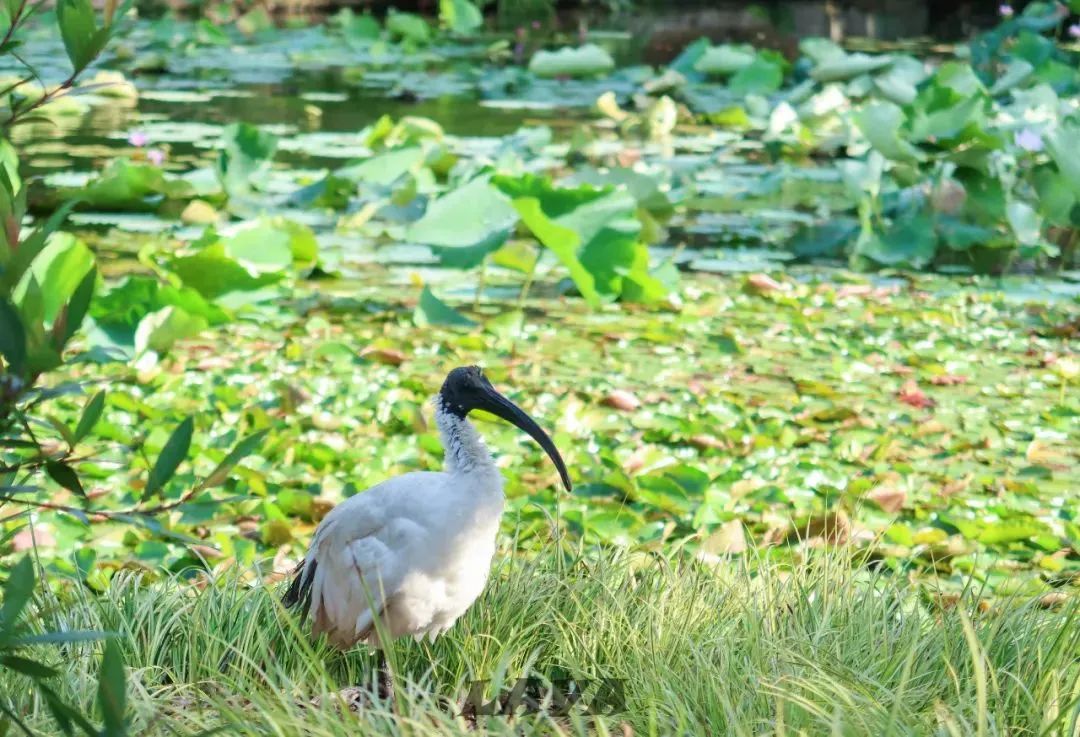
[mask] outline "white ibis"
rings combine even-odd
[[[482,409],[515,425],[536,440],[556,465],[567,492],[572,486],[565,464],[551,439],[524,411],[497,392],[477,366],[452,369],[434,401],[435,418],[445,452],[445,472],[412,472],[387,480],[339,504],[322,520],[284,598],[285,606],[300,606],[303,617],[310,611],[313,635],[325,634],[332,645],[344,650],[363,640],[379,651],[380,693],[388,696],[391,688],[380,631],[391,640],[404,635],[433,638],[453,625],[484,590],[496,546],[496,537],[504,507],[503,479],[481,437],[466,417],[471,410]]]

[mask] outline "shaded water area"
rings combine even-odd
[[[485,47],[500,37],[496,33],[453,51],[462,61],[425,74],[422,57],[400,67],[350,75],[371,58],[312,59],[310,64],[291,58],[318,47],[322,36],[317,31],[331,9],[279,18],[290,30],[255,47],[206,47],[197,54],[166,52],[168,70],[148,69],[133,78],[141,94],[136,105],[96,106],[84,116],[18,131],[16,140],[49,142],[33,148],[50,155],[29,160],[28,170],[35,174],[53,172],[62,164],[81,171],[99,166],[108,149],[125,150],[120,132],[147,122],[221,125],[240,120],[294,131],[355,132],[384,115],[426,117],[438,121],[450,135],[500,136],[536,122],[553,126],[557,136],[592,116],[593,89],[565,96],[557,87],[548,98],[504,107],[482,99],[471,82],[485,73],[475,65],[483,61]],[[488,25],[510,31],[517,20],[536,37],[526,39],[526,53],[565,34],[573,40],[595,42],[609,50],[619,67],[665,64],[696,39],[707,38],[715,42],[743,42],[777,49],[794,58],[800,38],[823,36],[856,40],[855,46],[887,46],[889,40],[908,39],[905,47],[925,51],[941,41],[952,41],[992,24],[995,15],[977,3],[913,3],[902,0],[850,3],[791,0],[767,2],[654,3],[633,11],[615,12],[595,7],[566,11],[543,21],[541,30],[531,31],[524,18],[492,16]],[[59,43],[31,49],[28,58],[42,71],[45,81],[63,79],[67,69]],[[182,24],[171,35],[198,37],[198,29],[192,24]],[[171,141],[175,153],[182,156],[194,153],[184,140]],[[300,155],[291,162],[325,166],[326,160]],[[141,28],[136,39],[159,33]],[[312,106],[318,106],[318,118],[312,118]]]

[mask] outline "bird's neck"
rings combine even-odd
[[[443,405],[440,397],[435,398],[435,418],[445,452],[445,469],[448,473],[491,476],[501,478],[490,453],[475,427],[465,418],[448,411]]]

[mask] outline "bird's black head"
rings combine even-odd
[[[558,469],[564,487],[570,492],[572,486],[566,467],[552,440],[527,414],[495,389],[477,366],[454,368],[447,376],[439,393],[440,402],[444,411],[460,419],[465,418],[471,410],[478,409],[491,413],[511,423],[528,434],[541,445]]]
[[[440,399],[445,410],[456,417],[463,418],[472,410],[481,407],[477,402],[487,393],[495,390],[478,366],[467,366],[456,368],[449,372],[440,391]]]

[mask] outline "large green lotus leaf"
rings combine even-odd
[[[967,168],[958,168],[955,177],[963,187],[967,197],[964,202],[964,210],[977,220],[989,222],[1002,222],[1006,216],[1006,193],[1001,180],[994,176],[989,176],[978,170]]]
[[[873,147],[889,159],[900,161],[919,160],[925,157],[902,137],[901,129],[905,122],[905,117],[902,109],[893,103],[881,101],[868,105],[854,115],[854,122]]]
[[[182,308],[188,314],[203,317],[211,326],[229,322],[230,315],[220,307],[206,300],[200,293],[189,287],[166,284],[151,276],[135,275],[127,277],[124,281],[93,301],[90,313],[92,318],[100,325],[110,325],[132,330],[148,313],[160,310],[170,305]]]
[[[605,196],[610,190],[605,187],[582,186],[570,187],[558,187],[547,177],[530,174],[515,177],[497,174],[490,180],[503,194],[512,199],[531,197],[539,200],[543,210],[549,217],[557,218],[591,201]]]
[[[571,229],[560,225],[549,217],[544,211],[540,200],[535,197],[520,197],[513,200],[513,205],[520,215],[522,220],[540,243],[553,252],[568,270],[571,278],[588,303],[594,306],[599,305],[602,301],[593,277],[581,262],[578,254],[581,244],[581,237]]]
[[[208,327],[208,322],[201,316],[189,314],[180,307],[169,306],[157,311],[147,314],[140,322],[135,332],[134,342],[135,354],[139,355],[149,350],[162,354],[168,351],[176,341],[197,335]]]
[[[1028,62],[1022,59],[1014,59],[1009,62],[1001,76],[996,80],[990,90],[990,93],[995,96],[1002,94],[1016,87],[1030,78],[1035,68]]]
[[[1080,199],[1080,124],[1072,123],[1065,123],[1044,137],[1046,148],[1061,174],[1068,183],[1076,197]]]
[[[812,68],[810,74],[814,80],[824,83],[849,80],[862,75],[880,71],[890,66],[894,62],[893,57],[886,55],[869,55],[861,53],[854,53],[841,56],[831,56],[821,61]]]
[[[482,175],[449,192],[430,204],[422,217],[407,228],[405,239],[435,248],[444,264],[459,268],[470,268],[480,263],[487,254],[500,248],[512,232],[518,221],[519,217],[509,198],[491,183],[489,175]]]
[[[1077,227],[1080,223],[1074,222],[1073,213],[1080,198],[1080,193],[1075,193],[1068,180],[1060,171],[1056,171],[1050,166],[1046,166],[1037,171],[1033,178],[1033,183],[1036,189],[1040,214],[1053,224],[1062,227]]]
[[[473,327],[477,324],[437,297],[426,285],[422,291],[420,299],[414,313],[414,321],[418,326],[431,325],[462,327]]]
[[[317,244],[314,234],[308,226],[279,217],[251,222],[221,241],[227,254],[238,261],[254,273],[276,272],[289,269],[294,265],[311,267],[315,263],[318,253]]]
[[[843,252],[845,248],[858,234],[858,222],[852,217],[834,217],[818,226],[800,230],[788,244],[789,249],[800,258],[836,257]]]
[[[54,233],[47,244],[35,258],[15,288],[12,296],[16,304],[22,304],[32,277],[40,287],[42,315],[44,322],[51,324],[63,306],[68,302],[83,279],[95,265],[94,255],[82,241],[67,233]]]
[[[772,93],[780,89],[783,82],[784,72],[784,65],[779,61],[762,54],[758,54],[751,63],[737,71],[731,78],[729,82],[729,89],[734,93],[740,95],[754,94],[763,95]]]
[[[855,248],[856,253],[884,266],[898,266],[905,265],[917,268],[922,268],[931,262],[936,252],[937,240],[931,220],[921,213],[900,218],[885,233],[870,233],[860,239]]]
[[[594,44],[586,44],[577,48],[567,47],[554,51],[539,51],[530,59],[529,71],[540,77],[585,77],[606,74],[612,71],[615,66],[614,60],[606,50]]]
[[[753,46],[742,44],[723,44],[711,47],[704,51],[693,66],[694,71],[711,76],[729,76],[751,65],[759,57]]]
[[[877,75],[874,79],[874,84],[880,94],[886,99],[898,105],[907,105],[912,103],[918,95],[918,86],[927,78],[927,72],[924,64],[917,59],[907,56],[901,56],[896,58],[894,62],[884,73]]]
[[[952,216],[939,216],[936,222],[936,229],[943,244],[951,250],[962,252],[970,249],[975,246],[986,245],[995,239],[996,235],[993,230]]]
[[[394,38],[416,44],[425,44],[431,40],[431,27],[423,17],[412,13],[398,12],[392,9],[385,21],[386,29]]]
[[[460,34],[468,34],[483,26],[483,15],[479,8],[470,0],[439,0],[439,12],[440,22],[453,33]]]
[[[209,300],[217,300],[234,293],[257,292],[280,280],[286,273],[282,270],[254,275],[237,260],[229,256],[223,243],[217,243],[193,255],[174,258],[170,263],[171,270],[179,276],[184,285],[190,287]]]
[[[277,147],[277,137],[248,123],[234,123],[224,129],[221,140],[221,148],[217,164],[218,175],[226,192],[231,195],[244,194],[252,189],[259,176],[267,171]]]
[[[337,176],[353,181],[384,186],[389,186],[406,174],[417,170],[427,158],[423,148],[419,146],[408,146],[387,151],[355,164],[344,167],[336,172]]]
[[[602,170],[587,166],[577,169],[565,182],[572,185],[587,184],[596,187],[623,186],[635,199],[639,206],[657,215],[671,214],[674,205],[662,185],[665,183],[660,173],[646,173],[627,167],[611,167]]]
[[[582,295],[593,306],[620,297],[642,301],[654,301],[668,292],[668,286],[649,273],[648,250],[640,241],[641,223],[636,214],[636,200],[625,190],[601,190],[588,186],[573,188],[556,188],[548,181],[530,175],[515,179],[497,177],[498,186],[513,197],[513,204],[534,236],[564,264]]]
[[[916,110],[911,125],[911,139],[917,141],[927,141],[942,145],[972,137],[981,133],[985,122],[985,114],[986,98],[980,95],[972,95],[951,106],[930,111]]]
[[[844,58],[847,54],[842,47],[831,40],[819,37],[807,37],[799,41],[799,49],[802,54],[812,61],[817,63]]]
[[[240,231],[221,242],[227,255],[241,264],[249,271],[256,274],[281,272],[292,264],[292,254],[289,245],[289,235],[284,231],[265,224],[257,224],[252,227]]]
[[[148,164],[135,164],[125,159],[116,159],[109,164],[99,177],[77,192],[81,205],[100,210],[137,210],[158,206],[154,196],[182,198],[193,196],[194,191],[188,183],[180,179],[168,180],[159,167]]]
[[[695,79],[699,77],[695,69],[696,65],[704,55],[711,47],[708,38],[702,37],[686,46],[676,59],[668,65],[668,69],[678,73],[689,79]]]
[[[927,86],[926,93],[936,94],[938,89],[946,88],[956,95],[958,99],[974,95],[987,94],[987,89],[969,64],[961,62],[945,62],[934,74],[932,84]]]
[[[1021,245],[1032,246],[1041,242],[1042,226],[1042,219],[1032,206],[1019,200],[1010,201],[1006,208],[1007,219],[1017,240]]]
[[[377,19],[369,13],[355,14],[351,8],[345,7],[329,19],[340,31],[346,40],[351,43],[365,45],[379,38],[381,34],[381,28]]]

